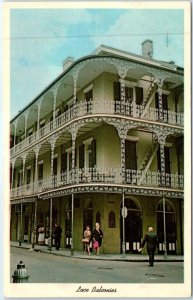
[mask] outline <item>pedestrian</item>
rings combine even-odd
[[[96,252],[96,255],[99,255],[99,251],[102,243],[103,233],[101,229],[100,230],[100,225],[97,221],[97,223],[95,223],[95,228],[93,232],[92,233],[93,247]]]
[[[90,246],[91,232],[90,227],[91,226],[87,225],[85,230],[84,233],[84,238],[82,240],[84,249],[84,253],[86,253],[86,250],[90,256]]]
[[[156,234],[152,226],[149,226],[148,228],[148,232],[146,233],[142,242],[141,247],[138,251],[141,252],[146,243],[147,250],[149,257],[149,266],[152,267],[153,267],[154,261],[154,256],[156,249],[157,246],[158,248],[158,239]]]
[[[59,250],[60,247],[60,243],[62,230],[60,226],[60,224],[59,226],[56,222],[55,224],[54,231],[54,237],[56,250]]]

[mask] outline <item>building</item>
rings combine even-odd
[[[10,195],[11,209],[10,238],[21,242],[46,244],[50,247],[50,238],[55,222],[60,223],[63,232],[61,246],[82,251],[81,241],[84,228],[88,224],[93,228],[95,221],[100,222],[104,235],[101,253],[136,253],[148,225],[152,225],[158,234],[159,242],[159,254],[167,250],[168,254],[183,254],[183,193],[183,120],[184,91],[183,86],[184,70],[173,62],[164,62],[153,59],[153,42],[147,39],[142,45],[142,56],[137,55],[102,45],[93,54],[74,61],[70,56],[64,61],[62,73],[10,122],[10,154],[11,158],[10,173]]]

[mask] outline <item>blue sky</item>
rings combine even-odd
[[[184,18],[182,9],[66,9],[11,9],[10,20],[10,30],[11,38],[10,42],[11,52],[10,62],[11,66],[11,90],[10,117],[12,118],[23,108],[30,102],[51,82],[62,72],[62,64],[64,59],[68,56],[72,56],[76,59],[83,56],[91,54],[94,50],[102,44],[137,54],[141,55],[141,43],[146,39],[153,39],[154,52],[153,57],[158,60],[173,61],[179,66],[183,66],[184,54],[183,46],[184,42],[183,28]]]

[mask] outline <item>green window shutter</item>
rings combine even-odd
[[[91,144],[91,165],[90,163],[92,169],[95,165],[96,167],[96,139],[92,141]]]
[[[139,87],[135,87],[136,93],[136,104],[139,105],[142,103],[143,99],[143,88]]]
[[[67,169],[67,153],[65,152],[66,153],[62,153],[61,156],[61,172],[65,172]]]
[[[84,151],[85,145],[83,145],[85,144],[79,146],[79,168],[84,168],[84,157],[85,149]]]
[[[113,83],[114,95],[114,100],[116,101],[120,101],[120,97],[121,99],[120,94],[120,83],[119,82],[115,82]]]
[[[137,170],[137,163],[136,146],[136,142],[127,140],[125,142],[125,165],[126,169]]]

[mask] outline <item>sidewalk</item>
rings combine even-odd
[[[45,245],[39,245],[35,244],[34,251],[37,251],[45,253],[59,256],[63,256],[73,258],[84,259],[95,260],[99,260],[120,261],[125,261],[129,262],[136,261],[134,262],[148,261],[148,257],[147,255],[139,254],[124,254],[126,255],[120,254],[102,254],[102,253],[98,256],[92,253],[91,254],[90,256],[79,251],[74,251],[74,255],[71,255],[71,251],[70,249],[62,248],[61,247],[59,251],[55,250],[55,247],[53,246],[51,251],[47,250],[47,246]],[[163,261],[166,262],[183,262],[184,260],[184,256],[180,255],[167,255],[167,257],[165,260],[164,255],[155,255],[155,261],[159,262]],[[26,243],[25,242],[21,243],[21,246],[19,246],[19,242],[11,241],[10,242],[10,246],[12,247],[16,247],[24,249],[28,249],[28,251],[33,251],[32,249],[32,244]]]

